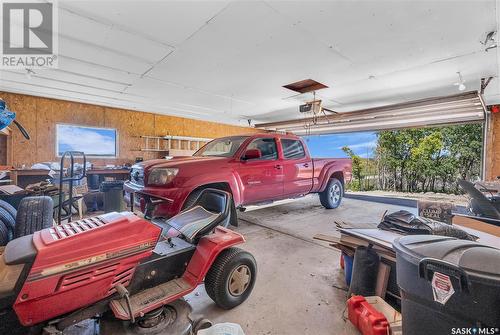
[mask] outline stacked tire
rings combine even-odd
[[[0,246],[4,246],[12,239],[14,235],[15,223],[17,213],[16,209],[6,202],[0,199]]]
[[[37,231],[46,228],[51,227],[53,222],[53,203],[52,198],[45,196],[39,196],[35,197],[26,197],[22,199],[17,210],[5,201],[0,200],[0,246],[4,246],[11,240],[23,236],[32,234]]]

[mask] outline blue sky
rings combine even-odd
[[[65,151],[83,151],[86,155],[95,156],[116,156],[116,129],[94,128],[59,124],[57,127],[57,132],[58,146],[57,151],[60,156]]]
[[[364,158],[369,157],[373,157],[373,151],[376,147],[377,141],[377,136],[376,132],[358,132],[356,133],[351,133],[328,135],[316,135],[304,136],[305,139],[312,157],[337,157],[335,158],[347,157],[341,149],[344,146],[349,146],[354,152],[356,154]]]

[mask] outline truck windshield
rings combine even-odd
[[[239,136],[237,137],[228,137],[214,140],[210,142],[203,147],[194,154],[194,156],[207,156],[228,157],[232,157],[236,152],[241,145],[249,136]]]

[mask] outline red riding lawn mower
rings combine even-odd
[[[231,194],[220,190],[206,189],[199,196],[193,206],[170,219],[156,218],[148,221],[130,212],[112,213],[67,223],[38,231],[33,234],[17,238],[9,242],[0,256],[0,334],[27,333],[61,334],[68,327],[87,319],[98,319],[100,334],[191,334],[210,323],[192,319],[190,305],[182,298],[204,282],[207,294],[223,309],[230,309],[244,302],[252,291],[256,278],[256,262],[251,254],[233,246],[244,242],[243,236],[224,227],[230,220]]]

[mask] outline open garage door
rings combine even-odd
[[[329,134],[362,131],[371,131],[417,127],[422,127],[465,123],[478,122],[484,122],[486,118],[486,108],[479,92],[474,91],[450,96],[429,98],[415,101],[362,110],[329,115],[323,114],[312,117],[276,122],[257,124],[256,127],[268,130],[279,131],[288,131],[300,135]]]
[[[394,130],[398,129],[437,126],[470,123],[483,123],[483,147],[481,177],[484,178],[486,174],[486,150],[488,146],[487,128],[489,128],[486,107],[480,93],[476,91],[472,91],[455,95],[430,98],[409,102],[362,110],[329,115],[322,114],[306,118],[259,124],[255,126],[266,130],[291,132],[300,135],[312,135],[345,133],[363,131]]]

